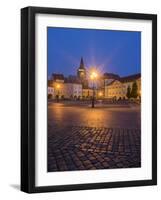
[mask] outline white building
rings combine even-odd
[[[64,93],[64,97],[67,98],[81,98],[82,96],[82,84],[76,83],[65,83],[64,86],[64,91],[63,89]]]
[[[54,98],[54,88],[50,86],[48,86],[48,97],[50,98]]]

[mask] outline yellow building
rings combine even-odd
[[[111,83],[106,86],[105,87],[105,98],[113,98],[115,97],[117,99],[121,97],[122,98],[126,96],[126,89],[124,85],[123,85],[121,81],[117,80],[112,81]]]
[[[82,98],[91,98],[93,95],[93,89],[89,88],[83,88],[82,91]]]
[[[82,89],[82,98],[84,99],[88,99],[93,97],[93,89],[89,88],[85,89]],[[103,99],[104,97],[104,91],[101,89],[95,89],[94,92],[95,98],[98,99]]]
[[[137,83],[138,91],[138,98],[142,97],[141,96],[141,74],[137,74],[129,76],[123,77],[117,76],[119,75],[109,73],[105,73],[104,75],[97,80],[97,86],[95,89],[94,94],[96,99],[111,98],[120,99],[127,99],[127,90],[129,86],[132,90],[132,86],[135,81]],[[89,99],[94,96],[93,95],[93,89],[88,87],[84,88],[80,80],[73,76],[71,77],[65,78],[63,74],[52,74],[52,80],[48,81],[48,87],[53,87],[54,94],[53,92],[54,99],[55,98],[65,98],[70,99],[77,98],[81,99],[81,98],[85,99]]]
[[[104,93],[104,89],[100,88],[98,88],[95,94],[96,94],[96,98],[99,99],[103,99],[105,94]]]
[[[127,99],[127,89],[129,86],[132,90],[132,86],[135,81],[136,81],[138,88],[138,98],[142,97],[141,96],[141,75],[139,74],[135,74],[137,75],[133,75],[125,77],[119,78],[118,80],[114,80],[110,83],[106,85],[105,86],[105,98],[106,98]]]
[[[65,99],[81,98],[82,96],[82,84],[78,82],[80,81],[68,79],[66,78],[61,74],[53,74],[52,76],[52,80],[48,81],[48,86],[53,87],[54,91],[54,96],[55,100],[57,98],[62,99],[67,98]]]
[[[65,90],[64,83],[53,82],[54,93],[55,99],[56,97],[63,98],[64,96]]]

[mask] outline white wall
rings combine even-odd
[[[0,199],[15,199],[19,200],[26,199],[44,200],[57,199],[76,199],[80,200],[85,199],[91,199],[95,200],[102,199],[113,199],[111,200],[120,199],[129,200],[144,199],[148,200],[153,199],[157,200],[161,198],[161,186],[128,188],[117,189],[97,190],[74,192],[53,193],[43,194],[36,194],[28,195],[17,190],[20,180],[19,172],[20,170],[20,8],[30,5],[35,6],[44,6],[89,9],[93,9],[117,11],[134,12],[157,13],[159,24],[161,20],[161,9],[160,0],[132,0],[134,1],[126,0],[110,0],[112,1],[104,0],[82,0],[78,1],[72,0],[5,0],[1,1],[0,12],[0,73],[0,92],[1,96],[0,101],[0,136],[1,134],[0,144]],[[159,154],[161,151],[161,144],[160,139],[161,125],[160,121],[161,113],[159,113],[158,148]],[[158,55],[161,51],[160,40],[158,37]],[[158,68],[160,79],[157,84],[161,86],[161,70]],[[161,25],[158,28],[158,36],[161,35]],[[161,161],[158,156],[158,160],[159,164],[157,168],[161,168]],[[159,92],[158,97],[158,102],[161,102],[161,95]],[[159,171],[158,175],[160,184],[161,173]],[[158,110],[159,112],[161,108],[159,104]],[[158,67],[159,65],[159,58],[158,59]]]
[[[71,98],[71,94],[74,98],[75,95],[77,97],[82,96],[82,85],[80,84],[79,84],[68,83],[64,84],[64,93],[63,93],[66,99],[67,98]]]

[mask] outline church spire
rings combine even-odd
[[[80,65],[77,71],[77,76],[82,79],[85,79],[86,77],[86,71],[83,59],[83,56],[82,58],[81,56]]]
[[[81,57],[80,65],[79,69],[85,69],[84,64],[83,58]]]

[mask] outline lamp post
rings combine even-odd
[[[58,84],[56,85],[57,91],[57,102],[59,102],[59,94],[60,84]]]
[[[91,81],[92,79],[93,87],[93,91],[92,102],[92,106],[90,107],[94,108],[95,104],[94,106],[95,100],[95,92],[94,88],[95,90],[94,85],[95,81],[97,78],[98,74],[94,71],[93,71],[90,76]]]

